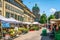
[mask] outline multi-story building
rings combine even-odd
[[[32,9],[32,11],[35,16],[35,20],[36,22],[40,21],[40,13],[39,15],[40,10],[38,6],[37,5],[36,3],[35,5]]]
[[[60,18],[60,11],[58,11],[54,13],[55,18],[58,19]]]
[[[33,22],[35,17],[31,11],[22,3],[22,0],[0,0],[0,15],[4,16],[4,17],[8,18],[12,17],[17,20],[27,22]]]

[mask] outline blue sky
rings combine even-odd
[[[23,2],[31,11],[32,9],[32,8],[35,4],[36,2],[37,4],[40,9],[40,14],[43,14],[43,11],[45,11],[46,15],[49,16],[55,12],[55,11],[59,11],[60,9],[60,0],[23,0]]]

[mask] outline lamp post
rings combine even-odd
[[[47,18],[47,28],[48,26],[48,16]]]

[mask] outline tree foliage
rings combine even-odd
[[[48,18],[49,22],[51,19],[55,19],[55,16],[54,15],[50,15]]]
[[[43,14],[41,17],[39,22],[42,24],[47,23],[47,18],[46,14]]]

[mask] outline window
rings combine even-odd
[[[6,12],[6,18],[9,18],[10,16],[9,17],[10,13]]]
[[[21,21],[23,21],[23,17],[22,16],[18,16],[18,20]]]
[[[17,13],[21,14],[23,13],[19,10],[10,5],[6,4],[6,9],[10,10]]]
[[[0,2],[0,7],[2,7],[2,2]]]
[[[15,19],[17,19],[17,15],[15,15]]]
[[[10,14],[12,15],[10,16],[14,18],[14,14]]]
[[[19,18],[20,21],[23,21],[23,17],[21,15]]]
[[[18,19],[19,21],[19,17],[18,15]]]
[[[19,21],[21,21],[21,17],[19,15]]]

